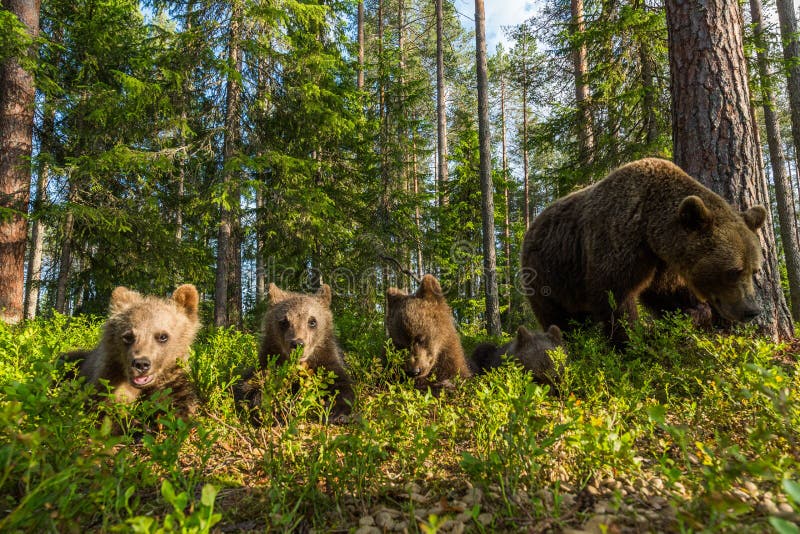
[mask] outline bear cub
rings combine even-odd
[[[492,343],[482,343],[476,346],[471,357],[478,374],[482,374],[503,364],[504,356],[516,359],[526,370],[530,372],[537,383],[551,385],[551,391],[555,391],[560,373],[556,368],[549,354],[553,350],[564,346],[562,333],[558,326],[552,324],[545,332],[531,332],[524,326],[519,327],[514,340],[499,347]]]
[[[335,374],[331,391],[336,394],[329,420],[334,423],[344,423],[351,412],[355,397],[350,378],[346,370],[343,354],[333,331],[333,319],[330,307],[332,295],[330,286],[324,283],[315,295],[310,295],[281,290],[272,282],[268,291],[269,307],[262,321],[262,338],[259,350],[259,369],[267,370],[270,356],[277,356],[278,364],[285,364],[295,349],[302,348],[303,354],[298,363],[312,371],[322,368]],[[244,400],[251,412],[253,423],[260,423],[257,413],[261,406],[262,398],[261,391],[251,378],[254,372],[250,372],[234,389],[234,397],[237,403]]]
[[[416,387],[423,389],[430,385],[435,393],[443,387],[452,387],[450,380],[456,376],[471,377],[473,372],[465,358],[462,346],[454,324],[452,312],[444,297],[442,289],[437,279],[429,274],[425,274],[416,293],[410,296],[398,288],[388,288],[387,293],[387,330],[396,349],[409,351],[404,367],[406,374],[414,379]]]
[[[78,375],[86,377],[87,383],[97,388],[101,380],[106,380],[115,399],[126,404],[169,388],[171,403],[182,416],[194,414],[200,403],[186,370],[179,363],[187,363],[190,348],[200,326],[198,315],[199,295],[194,285],[186,284],[177,288],[170,299],[146,296],[121,286],[112,291],[109,314],[99,345],[94,350],[80,350],[67,353],[60,358],[64,361],[78,363]]]

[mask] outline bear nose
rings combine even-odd
[[[422,370],[418,367],[411,369],[407,369],[407,374],[412,377],[416,377],[420,375]]]
[[[291,349],[295,349],[299,347],[303,347],[305,342],[301,339],[294,339],[290,341],[290,347]]]
[[[137,371],[141,373],[145,373],[150,370],[151,364],[150,360],[147,358],[135,358],[132,363],[132,367]]]

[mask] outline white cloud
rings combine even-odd
[[[490,55],[495,49],[498,43],[502,42],[507,51],[510,47],[502,28],[506,26],[513,26],[523,22],[534,14],[535,2],[531,0],[484,0],[487,46],[487,51]],[[467,27],[474,27],[474,0],[455,0],[456,9],[462,14],[462,23]]]

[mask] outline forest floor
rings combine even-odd
[[[383,361],[382,323],[344,317],[337,326],[356,385],[357,406],[349,424],[321,425],[326,376],[309,376],[291,364],[273,370],[263,390],[278,423],[255,428],[235,411],[230,386],[256,359],[256,337],[233,330],[204,330],[195,346],[190,369],[206,405],[196,419],[186,422],[169,414],[154,418],[164,402],[142,403],[132,410],[110,404],[98,415],[79,382],[65,380],[53,363],[61,351],[97,343],[100,322],[59,316],[14,327],[0,326],[0,531],[240,532],[244,531],[353,532],[682,532],[686,531],[797,532],[800,519],[800,345],[775,345],[744,331],[727,335],[697,333],[686,319],[677,317],[635,328],[628,349],[618,354],[595,332],[577,332],[568,341],[559,395],[532,383],[528,374],[510,363],[481,377],[464,381],[437,398],[416,390],[401,375],[398,353]],[[467,349],[480,339],[464,336]]]

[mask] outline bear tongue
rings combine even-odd
[[[149,375],[145,376],[134,377],[133,382],[137,385],[144,385],[149,383],[153,379],[152,375]]]

